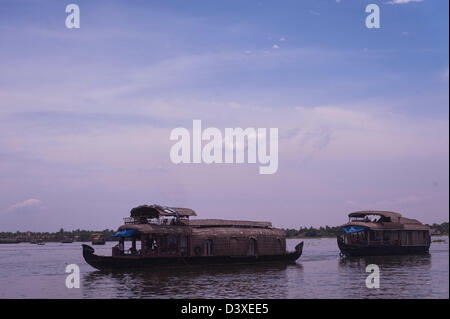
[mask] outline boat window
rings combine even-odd
[[[213,255],[213,251],[212,240],[205,240],[204,245],[204,255],[207,256],[211,256]]]
[[[249,242],[248,251],[248,255],[251,256],[255,256],[256,254],[256,240],[253,238],[251,238]]]
[[[390,237],[391,237],[390,231],[384,231],[383,234],[383,241],[390,241]]]
[[[381,239],[380,232],[378,231],[374,231],[375,235],[375,239],[373,240],[377,241],[380,241]]]
[[[160,249],[161,253],[176,253],[177,251],[177,240],[175,236],[171,235],[167,235],[160,238]]]
[[[156,254],[158,249],[157,238],[155,235],[148,235],[144,237],[144,241],[145,253],[150,254]]]
[[[380,232],[376,231],[370,231],[370,240],[373,241],[380,241]]]
[[[413,233],[412,231],[408,231],[407,234],[407,245],[409,245],[413,244]]]
[[[185,257],[186,256],[188,255],[188,237],[186,236],[181,236],[180,241],[180,247],[181,255]]]
[[[428,237],[428,231],[423,231],[423,239],[426,241]]]

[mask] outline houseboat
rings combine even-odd
[[[87,263],[93,267],[102,270],[151,268],[152,267],[176,265],[202,265],[213,264],[278,262],[285,263],[294,262],[302,255],[303,242],[297,245],[294,252],[286,252],[286,238],[284,230],[273,228],[270,222],[241,221],[213,219],[188,219],[197,215],[193,210],[186,208],[172,208],[155,205],[142,205],[131,210],[130,217],[124,219],[124,225],[120,226],[115,236],[119,238],[118,244],[112,248],[112,256],[101,256],[94,254],[94,249],[87,245],[83,244],[83,256]]]
[[[14,238],[10,239],[12,238],[0,238],[0,244],[13,244],[20,243],[20,241],[18,239]]]
[[[104,234],[98,233],[92,235],[92,242],[91,240],[92,245],[105,245],[105,239],[103,235]]]
[[[383,211],[357,211],[349,214],[349,222],[341,226],[344,232],[344,236],[339,236],[337,240],[339,248],[342,254],[346,256],[373,256],[390,255],[413,254],[426,254],[429,250],[431,240],[429,227],[414,219],[403,218],[399,213]]]

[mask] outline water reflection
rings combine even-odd
[[[358,267],[363,266],[365,267],[370,264],[375,264],[382,268],[393,268],[402,267],[403,271],[405,268],[403,267],[420,267],[424,269],[431,267],[431,254],[425,254],[423,255],[407,255],[385,256],[377,256],[355,257],[350,257],[340,258],[339,266],[344,267]]]
[[[341,258],[339,262],[339,268],[341,284],[348,289],[342,290],[346,297],[352,298],[356,298],[362,294],[367,298],[426,298],[433,295],[432,278],[430,274],[431,266],[431,255],[425,255],[381,256]],[[369,273],[364,272],[368,264],[374,264],[380,267],[380,289],[368,289],[365,285],[365,280]]]
[[[164,268],[134,272],[104,272],[96,271],[84,261],[79,243],[67,244],[48,243],[44,246],[26,244],[0,245],[0,269],[4,270],[0,275],[0,288],[0,298],[425,298],[449,298],[449,254],[448,238],[441,242],[433,242],[430,248],[430,255],[416,255],[352,258],[340,259],[335,239],[300,239],[305,242],[303,254],[294,265],[273,264],[269,265],[230,265],[224,266]],[[81,280],[81,289],[66,289],[65,282],[67,275],[65,268],[67,264],[76,264],[80,266]],[[365,271],[367,264],[377,264],[380,268],[380,289],[368,289],[364,283],[368,275]],[[110,255],[112,242],[104,246],[96,248],[101,255]],[[300,240],[288,239],[287,245],[291,251]]]
[[[287,298],[287,286],[279,283],[287,282],[286,272],[288,268],[302,270],[302,265],[265,264],[267,265],[244,265],[176,267],[162,269],[139,271],[115,272],[92,271],[83,278],[83,295],[87,298],[95,298],[98,290],[107,290],[111,297],[146,298],[270,298]]]

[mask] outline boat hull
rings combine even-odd
[[[162,266],[179,266],[212,265],[237,264],[273,263],[275,262],[282,263],[294,263],[301,256],[303,247],[303,242],[296,246],[296,251],[278,255],[250,256],[203,256],[181,257],[154,257],[132,256],[99,256],[94,254],[94,249],[88,245],[83,244],[83,256],[86,262],[93,267],[100,270],[127,270],[152,268]]]
[[[429,254],[429,245],[408,246],[404,246],[396,245],[397,246],[389,245],[366,246],[360,245],[348,245],[338,238],[338,245],[340,250],[342,254],[348,257],[374,256],[400,255],[406,255]]]

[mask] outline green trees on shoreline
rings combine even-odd
[[[59,242],[65,239],[70,239],[74,241],[85,242],[91,241],[92,235],[95,234],[102,234],[106,241],[115,241],[118,239],[112,236],[116,233],[116,231],[107,229],[101,231],[97,231],[81,230],[79,229],[71,231],[66,231],[62,228],[57,232],[0,232],[0,240],[4,239],[13,240],[20,242],[30,242],[40,240],[47,242]]]
[[[315,227],[301,227],[298,229],[285,229],[287,238],[299,238],[308,237],[312,238],[329,237],[336,237],[344,233],[340,226],[335,226],[331,227],[326,225],[325,227],[313,228]],[[430,225],[430,231],[432,235],[449,235],[449,225],[448,221],[443,223],[439,224],[433,223],[435,224]]]
[[[287,238],[292,238],[313,237],[311,238],[318,237],[337,237],[337,236],[342,234],[343,232],[341,228],[342,227],[336,226],[333,227],[327,226],[323,227],[316,228],[312,227],[301,227],[298,229],[285,229]]]
[[[112,236],[117,232],[114,230],[107,229],[100,231],[79,230],[67,231],[61,228],[58,232],[0,232],[0,241],[30,242],[38,240],[42,240],[48,242],[59,242],[67,238],[80,242],[87,242],[91,240],[93,234],[102,234],[106,241],[115,241],[118,239]],[[317,228],[311,227],[301,227],[298,229],[284,229],[286,233],[287,238],[302,238],[307,237],[311,238],[332,237],[336,237],[344,233],[343,232],[340,226],[326,226]],[[448,235],[449,231],[449,222],[445,222],[440,224],[435,224],[430,225],[432,235]]]

